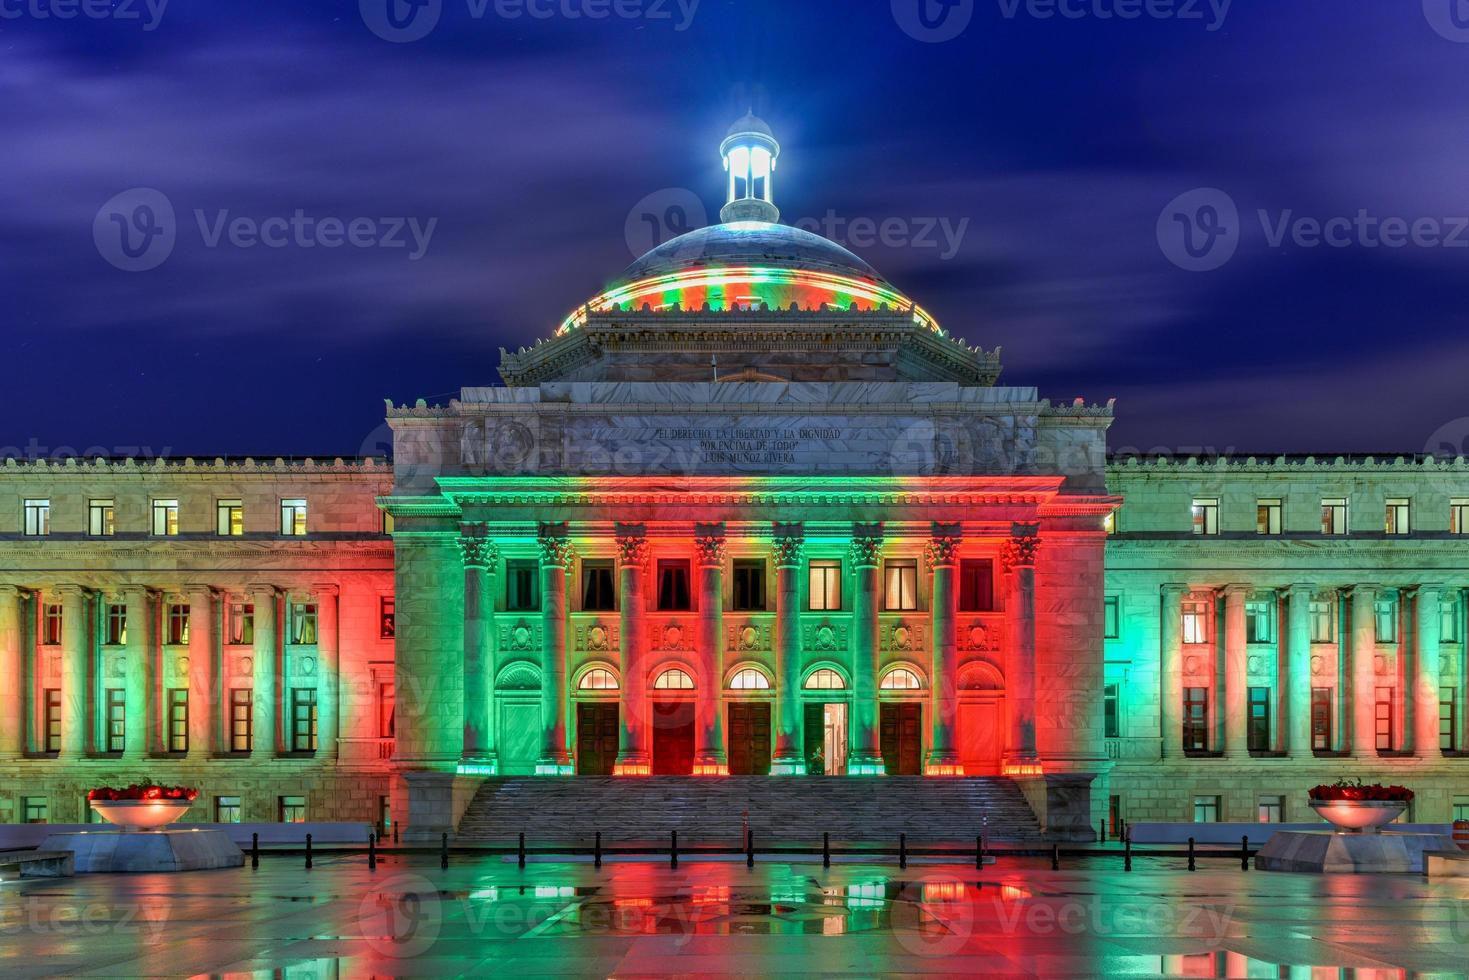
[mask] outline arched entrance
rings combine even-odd
[[[804,753],[808,772],[829,775],[845,775],[849,750],[849,724],[850,684],[843,668],[834,663],[821,663],[810,670],[803,681],[802,698],[803,709]]]
[[[534,775],[542,746],[543,724],[541,709],[541,671],[537,665],[523,661],[507,664],[498,674],[495,683],[496,746],[500,773],[506,775]]]
[[[965,776],[989,776],[1002,774],[1005,725],[1004,680],[999,670],[987,662],[974,662],[964,666],[959,673],[958,749]]]
[[[742,663],[729,670],[725,686],[728,717],[726,726],[729,775],[769,775],[772,759],[772,709],[774,686],[771,677],[763,666],[753,663]]]
[[[615,666],[594,661],[578,673],[573,690],[576,724],[575,738],[576,752],[575,761],[577,775],[612,776],[620,745],[619,680]]]
[[[696,707],[696,680],[690,668],[682,663],[660,666],[653,673],[649,692],[652,706],[652,775],[688,776],[693,774],[695,749]]]
[[[924,752],[924,727],[923,710],[927,693],[921,670],[916,664],[898,663],[885,669],[879,680],[879,698],[880,744],[886,775],[921,775]]]

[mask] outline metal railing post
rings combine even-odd
[[[598,830],[595,835],[594,862],[594,867],[601,868],[603,863],[602,846],[602,834]]]
[[[1249,839],[1246,834],[1242,839],[1241,864],[1242,871],[1250,871],[1249,854]]]
[[[899,850],[899,865],[900,869],[906,869],[907,863],[906,834],[900,833]]]
[[[829,832],[823,832],[823,867],[828,868],[831,866],[830,835]]]
[[[1124,843],[1124,871],[1128,872],[1132,871],[1132,842],[1130,834],[1126,834],[1123,839]]]
[[[447,869],[449,864],[448,837],[447,831],[441,834],[441,869]]]
[[[305,840],[305,868],[309,870],[313,867],[312,854],[312,834],[308,833]]]
[[[673,870],[678,868],[678,831],[674,829],[671,833],[670,866]]]
[[[518,849],[517,853],[518,859],[518,867],[524,869],[526,865],[525,836],[523,832],[518,835]]]
[[[1059,856],[1059,844],[1053,843],[1051,858],[1051,869],[1055,871],[1060,869]]]
[[[376,842],[376,834],[370,834],[369,838],[368,859],[368,867],[370,871],[376,870],[377,865]]]
[[[1188,840],[1188,870],[1191,872],[1196,870],[1195,838],[1191,837]]]
[[[251,856],[251,865],[252,869],[258,869],[259,865],[259,833],[252,833]]]
[[[753,829],[746,830],[746,858],[747,868],[754,868],[755,859]]]

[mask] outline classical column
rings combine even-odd
[[[492,644],[494,610],[493,571],[499,554],[484,525],[467,529],[459,544],[464,564],[464,649],[463,762],[478,771],[493,772],[496,760],[491,724],[493,675],[494,671]]]
[[[703,673],[697,691],[698,738],[693,770],[695,775],[728,775],[722,712],[722,691],[724,668],[723,615],[723,569],[726,547],[723,525],[700,525],[695,532],[698,602],[696,648],[703,659]]]
[[[1031,774],[1038,765],[1035,716],[1036,660],[1035,563],[1040,540],[1033,530],[1025,534],[1018,525],[1005,548],[1003,557],[1009,580],[1007,615],[1009,640],[1006,676],[1006,696],[1010,725],[1005,766],[1006,772],[1012,774]]]
[[[137,762],[159,748],[153,737],[155,698],[153,691],[156,674],[154,669],[154,647],[149,626],[149,591],[141,586],[126,586],[120,590],[125,606],[126,640],[123,651],[124,663],[124,759]],[[101,722],[106,727],[107,721],[104,717]]]
[[[22,592],[17,586],[0,584],[0,761],[20,758],[24,753],[25,727],[23,721],[24,699],[24,661],[22,649]]]
[[[1184,757],[1182,734],[1183,710],[1182,610],[1184,597],[1189,589],[1179,584],[1164,584],[1161,591],[1160,656],[1160,717],[1162,729],[1162,758],[1170,760],[1178,760]]]
[[[339,758],[340,699],[343,687],[340,676],[339,590],[337,584],[327,583],[314,586],[313,593],[317,608],[318,627],[317,644],[318,675],[317,694],[318,703],[316,760],[333,763]]]
[[[957,595],[956,580],[960,539],[958,526],[934,525],[932,541],[927,545],[926,558],[932,570],[931,617],[932,653],[931,676],[931,710],[932,726],[931,749],[925,771],[927,775],[955,776],[964,774],[955,746],[957,723]]]
[[[880,596],[879,569],[883,544],[881,525],[859,525],[855,528],[849,554],[854,576],[851,629],[853,660],[853,718],[851,726],[851,751],[848,762],[849,775],[879,775],[885,772],[880,739],[880,708],[878,696],[878,676],[880,664],[879,622]]]
[[[252,585],[247,588],[253,607],[253,683],[252,758],[269,760],[275,758],[279,749],[279,720],[277,616],[278,593],[273,585]]]
[[[1248,661],[1246,619],[1246,602],[1251,590],[1246,585],[1231,585],[1223,588],[1224,604],[1224,743],[1224,755],[1229,758],[1244,759],[1249,757],[1248,735],[1249,713],[1248,688]]]
[[[568,746],[567,703],[567,575],[574,560],[574,549],[568,537],[543,530],[539,539],[542,618],[542,649],[541,653],[543,749],[536,768],[540,775],[570,775],[572,768]]]
[[[1311,730],[1311,627],[1310,608],[1315,589],[1309,585],[1293,585],[1287,591],[1287,668],[1286,679],[1287,729],[1286,746],[1289,757],[1295,759],[1309,759],[1314,757]]]
[[[807,770],[804,756],[803,705],[801,700],[802,646],[800,634],[800,578],[804,554],[803,530],[800,525],[776,525],[772,544],[772,556],[776,571],[776,591],[775,646],[777,711],[776,738],[771,775],[802,775]]]
[[[1375,585],[1357,585],[1350,591],[1352,602],[1352,645],[1351,649],[1353,722],[1351,745],[1353,758],[1377,758],[1375,726],[1376,686],[1377,680],[1375,668],[1376,645],[1375,608],[1377,589]]]
[[[648,639],[645,623],[644,585],[648,560],[648,548],[645,528],[640,525],[618,525],[616,530],[619,553],[619,607],[620,611],[619,664],[621,676],[620,737],[619,753],[615,768],[615,775],[642,776],[652,772],[649,745],[647,682],[647,661]]]
[[[86,755],[90,740],[88,734],[88,686],[91,675],[92,644],[88,623],[89,592],[77,585],[63,585],[56,588],[62,604],[61,696],[61,743],[59,759],[80,759]]]
[[[213,755],[219,722],[217,683],[215,669],[215,621],[213,591],[207,586],[196,585],[185,588],[189,606],[189,726],[188,757],[190,761],[202,761]]]
[[[1415,670],[1410,685],[1415,695],[1409,700],[1412,714],[1413,751],[1419,758],[1436,760],[1442,757],[1439,726],[1441,677],[1440,650],[1442,626],[1441,613],[1442,586],[1424,583],[1417,588],[1415,607],[1416,619]]]

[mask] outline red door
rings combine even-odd
[[[1001,736],[1002,702],[996,698],[988,700],[961,701],[959,705],[958,728],[959,753],[966,775],[1000,775],[1001,769],[1003,740]]]
[[[653,702],[653,748],[652,771],[654,775],[692,775],[693,767],[695,732],[695,704],[690,701],[677,702]]]

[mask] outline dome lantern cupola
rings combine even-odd
[[[751,112],[732,126],[719,149],[729,176],[728,201],[721,210],[721,222],[730,223],[753,221],[772,223],[779,222],[779,209],[774,205],[772,181],[780,149],[770,127]]]

